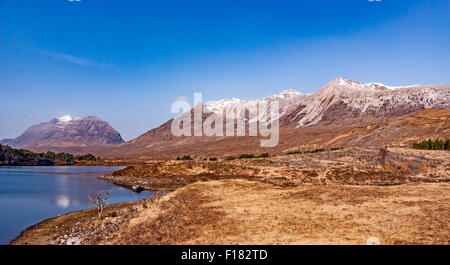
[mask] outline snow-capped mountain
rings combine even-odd
[[[335,78],[318,91],[305,98],[291,116],[291,121],[295,121],[297,127],[302,127],[314,125],[321,121],[334,122],[346,119],[351,119],[354,121],[371,121],[375,119],[384,118],[403,115],[421,110],[427,108],[450,108],[450,85],[431,85],[423,86],[419,85],[398,87],[392,87],[384,85],[380,83],[362,83],[342,78]]]
[[[281,114],[288,109],[288,107],[295,103],[300,101],[309,94],[304,94],[293,89],[289,89],[275,95],[249,100],[244,100],[236,98],[225,99],[217,101],[213,103],[205,104],[204,109],[208,111],[215,113],[220,113],[224,111],[228,111],[235,110],[238,108],[248,108],[249,106],[261,103],[269,103],[272,101],[278,101],[280,106],[282,109]]]
[[[280,112],[279,119],[280,123],[280,150],[286,147],[315,142],[316,138],[329,141],[336,133],[365,124],[383,123],[390,118],[419,112],[424,109],[431,108],[450,109],[450,85],[446,84],[440,85],[391,87],[380,83],[362,83],[343,78],[335,78],[323,87],[312,94],[304,94],[294,90],[287,90],[272,96],[248,100],[233,98],[225,99],[203,105],[203,114],[202,118],[205,122],[211,115],[224,114],[253,105],[264,102],[268,103],[275,100],[279,102]],[[168,158],[191,152],[196,152],[203,155],[208,149],[211,154],[219,155],[248,152],[252,151],[263,152],[259,145],[259,141],[252,137],[176,137],[171,133],[171,119],[160,126],[152,129],[133,140],[118,145],[104,153],[111,156],[144,155]],[[179,115],[191,115],[191,122],[194,123],[193,115],[194,109]],[[244,117],[246,122],[251,122],[250,115]],[[416,126],[413,121],[412,127]],[[407,131],[403,136],[408,135]]]
[[[57,118],[55,118],[56,120],[56,124],[57,124],[61,126],[67,125],[68,124],[72,121],[77,121],[82,119],[80,117],[74,118],[73,118],[69,115],[65,115]]]
[[[101,146],[118,144],[123,142],[119,133],[106,122],[96,117],[92,116],[84,118],[72,118],[69,114],[61,117],[52,119],[51,121],[38,124],[30,127],[21,135],[14,139],[9,139],[0,142],[16,148],[25,148],[31,150],[41,151],[52,150],[52,148],[58,148],[92,146]]]
[[[435,85],[389,86],[379,83],[363,83],[339,77],[334,79],[314,93],[304,94],[291,89],[272,96],[249,100],[245,100],[234,98],[221,100],[204,106],[205,110],[215,113],[224,113],[241,108],[249,109],[249,106],[262,103],[269,103],[275,100],[279,102],[280,112],[280,119],[283,123],[300,127],[312,126],[322,121],[333,122],[349,121],[354,122],[370,122],[380,119],[407,114],[427,108],[450,108],[450,85]]]
[[[279,107],[279,118],[291,112],[298,104],[298,103],[303,101],[309,94],[305,94],[292,89],[290,89],[281,92],[281,93],[266,97],[248,100],[244,100],[236,98],[226,99],[204,105],[204,111],[213,113],[226,115],[227,118],[229,113],[233,113],[235,119],[242,119],[248,122],[266,121],[268,115],[267,113],[270,109],[270,103],[273,101],[278,101]],[[264,113],[259,113],[257,107],[261,104],[267,105],[267,112]],[[248,116],[242,116],[244,113],[238,111],[244,109],[248,112]],[[250,121],[249,117],[255,117]],[[242,113],[239,115],[236,113]]]

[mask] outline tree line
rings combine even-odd
[[[35,165],[50,166],[56,164],[71,165],[78,161],[97,161],[97,157],[91,154],[79,155],[75,155],[68,153],[61,152],[61,153],[48,152],[42,153],[36,153],[29,150],[23,149],[16,149],[9,146],[0,145],[0,165]]]
[[[450,150],[450,139],[440,140],[442,139],[435,139],[434,141],[430,139],[415,143],[414,141],[413,146],[414,149],[431,150]]]

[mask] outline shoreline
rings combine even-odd
[[[17,241],[21,238],[26,234],[34,230],[42,225],[64,217],[68,215],[72,215],[77,214],[83,212],[87,212],[94,211],[97,209],[93,206],[88,206],[89,208],[80,209],[65,213],[60,215],[50,216],[39,221],[38,222],[29,224],[28,226],[18,232],[14,237],[14,238],[4,243],[4,245],[8,245],[12,244]],[[74,165],[54,165],[50,166],[34,165],[22,165],[18,166],[16,165],[12,166],[8,165],[1,165],[0,168],[5,167],[25,167],[30,168],[51,167],[49,168],[58,167],[103,167],[114,167],[118,170],[117,168],[124,168],[124,166],[97,165],[90,164],[88,165],[82,165],[76,164]],[[119,207],[125,207],[131,203],[134,204],[140,200],[133,200],[131,201],[125,201],[112,204],[104,206],[107,208],[111,207],[115,208]],[[132,192],[137,192],[129,188],[124,186],[120,186],[113,183],[111,183],[115,186],[123,187]],[[102,176],[93,176],[94,179],[98,179]],[[106,181],[105,179],[101,181]]]
[[[69,235],[65,238],[72,238],[70,227],[80,223],[84,218],[91,218],[93,224],[97,221],[97,213],[95,208],[89,208],[70,212],[59,216],[51,217],[32,225],[21,231],[19,235],[8,243],[7,245],[38,245],[57,244],[55,237],[64,237],[64,235]],[[103,220],[108,220],[108,214],[126,209],[139,204],[139,201],[131,201],[127,202],[123,202],[107,205],[104,211]],[[44,231],[44,236],[42,236],[40,231]],[[40,236],[35,236],[36,232]],[[64,219],[69,219],[68,221]],[[50,231],[52,229],[55,231]]]
[[[158,161],[152,164],[137,166],[130,166],[97,178],[131,190],[174,191],[163,197],[157,195],[144,200],[108,205],[103,220],[95,219],[95,209],[76,211],[63,216],[50,218],[23,231],[11,244],[31,243],[44,244],[65,244],[71,236],[70,230],[82,235],[82,244],[311,244],[364,244],[362,231],[381,234],[385,244],[441,244],[450,240],[448,221],[450,210],[450,177],[446,171],[450,163],[446,151],[430,153],[426,151],[397,148],[390,148],[385,157],[385,164],[379,165],[379,156],[376,150],[348,148],[338,151],[230,161]],[[61,231],[56,224],[71,225],[69,232]],[[324,227],[330,233],[321,238]],[[289,231],[302,231],[293,234]],[[396,229],[386,229],[390,226]]]
[[[27,228],[8,245],[27,244],[39,245],[58,244],[92,244],[96,245],[123,244],[186,244],[190,245],[217,244],[314,244],[365,244],[368,237],[375,236],[380,238],[382,244],[446,244],[450,238],[447,221],[450,207],[448,196],[450,189],[450,183],[410,183],[393,186],[320,185],[289,187],[280,187],[255,181],[239,179],[224,180],[192,183],[165,196],[153,199],[112,204],[105,207],[104,218],[100,221],[96,216],[96,209],[81,210],[50,218]]]

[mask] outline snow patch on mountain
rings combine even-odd
[[[217,114],[232,113],[237,114],[239,110],[246,109],[252,117],[263,121],[268,113],[258,113],[257,106],[263,103],[269,106],[271,101],[279,101],[279,118],[289,122],[298,127],[303,127],[315,125],[326,117],[328,121],[344,117],[365,117],[361,114],[380,116],[401,115],[424,108],[450,108],[450,85],[444,84],[423,86],[419,85],[399,86],[388,86],[381,83],[363,83],[339,77],[328,82],[325,86],[313,93],[305,94],[292,89],[286,90],[274,95],[255,99],[247,100],[236,98],[223,99],[215,102],[204,104],[204,111]]]
[[[71,121],[72,119],[73,118],[69,115],[63,115],[65,116],[58,117],[57,120],[58,122],[63,123],[67,123]]]
[[[205,104],[205,108],[206,110],[214,113],[233,112],[237,111],[239,109],[250,109],[251,106],[257,106],[262,103],[269,105],[273,101],[278,101],[280,108],[280,116],[282,116],[289,108],[291,106],[300,100],[300,98],[305,97],[310,94],[305,94],[297,91],[293,89],[289,89],[277,94],[271,96],[248,100],[244,100],[236,98],[225,99],[214,102],[213,103]]]
[[[78,117],[74,118],[73,119],[71,115],[66,115],[56,118],[56,124],[60,126],[64,126],[68,124],[73,121],[78,121],[82,119],[83,118]]]
[[[405,86],[391,86],[385,85],[381,83],[367,83],[367,85],[371,85],[380,86],[384,87],[390,90],[395,90],[399,89],[408,88],[419,86],[421,86],[420,84]]]
[[[414,109],[418,107],[427,108],[449,108],[450,104],[449,100],[450,96],[450,90],[446,87],[441,85],[433,86],[420,86],[420,85],[396,87],[390,87],[380,83],[362,83],[339,77],[334,79],[322,88],[305,99],[304,105],[306,106],[295,115],[293,120],[298,119],[297,127],[311,126],[319,122],[330,108],[335,104],[341,102],[347,105],[348,111],[353,111],[359,113],[363,113],[369,110],[377,112],[383,108],[383,111],[390,111],[401,107]]]

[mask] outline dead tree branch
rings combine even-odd
[[[110,194],[110,192],[106,192],[104,196],[102,196],[102,192],[98,192],[96,193],[90,193],[88,197],[88,198],[92,203],[96,205],[98,212],[98,218],[101,219],[102,214],[107,201]]]

